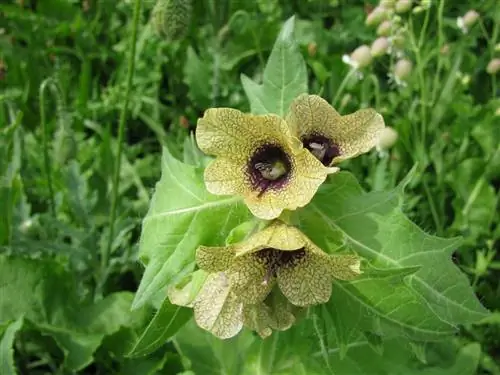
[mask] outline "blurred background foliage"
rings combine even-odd
[[[116,162],[118,118],[124,99],[133,8],[133,0],[3,0],[0,5],[0,228],[0,252],[4,254],[0,272],[16,282],[18,296],[3,294],[2,299],[20,299],[17,311],[0,308],[0,333],[4,332],[2,346],[14,343],[14,360],[20,374],[69,373],[172,374],[191,367],[171,343],[144,359],[128,359],[124,355],[147,323],[153,310],[131,314],[128,308],[143,271],[136,257],[141,218],[145,215],[154,184],[159,178],[161,145],[168,145],[175,154],[182,155],[184,142],[206,107],[224,106],[250,110],[240,82],[241,73],[258,80],[283,20],[295,14],[297,18],[295,35],[308,65],[310,92],[322,95],[344,114],[362,107],[375,107],[383,114],[387,125],[397,131],[397,140],[345,164],[368,190],[391,189],[417,164],[418,171],[407,190],[405,213],[428,232],[443,236],[464,236],[467,243],[454,254],[457,264],[467,273],[482,303],[496,313],[482,325],[463,328],[457,342],[460,347],[473,342],[481,345],[479,374],[500,374],[500,254],[499,197],[500,175],[500,74],[492,62],[500,57],[500,5],[497,0],[458,2],[444,0],[413,2],[411,9],[390,20],[389,33],[366,18],[378,6],[375,1],[320,0],[294,1],[262,0],[195,1],[178,22],[186,24],[173,39],[156,32],[166,20],[152,17],[155,1],[144,0],[140,16],[136,65],[126,127],[126,145],[121,161],[118,209],[113,238],[109,239],[112,172]],[[374,55],[373,41],[386,36],[381,53],[355,69],[347,63],[360,58],[354,51],[366,44]],[[112,244],[109,264],[102,268],[100,257],[109,240]],[[466,28],[458,22],[472,8],[478,15]],[[409,71],[397,71],[399,60],[408,61]]]

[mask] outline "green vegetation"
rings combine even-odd
[[[0,374],[346,374],[500,374],[500,216],[500,6],[497,0],[468,2],[430,1],[376,1],[313,0],[297,1],[79,0],[6,0],[0,3]],[[263,339],[247,328],[229,340],[221,340],[194,324],[192,309],[173,299],[172,288],[187,287],[191,299],[207,276],[196,268],[195,252],[198,245],[217,246],[240,241],[253,226],[251,213],[238,198],[209,194],[203,182],[203,170],[211,159],[201,153],[193,135],[197,121],[209,107],[232,107],[246,112],[287,114],[289,103],[306,89],[324,98],[344,115],[369,106],[382,114],[389,129],[373,151],[340,164],[342,172],[331,175],[312,200],[295,218],[301,230],[321,249],[346,248],[363,256],[363,274],[353,282],[334,280],[331,300],[296,314],[299,320],[289,329]],[[194,214],[185,210],[199,205]]]

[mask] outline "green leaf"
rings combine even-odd
[[[139,255],[146,267],[145,272],[140,284],[134,301],[133,308],[137,308],[152,300],[155,294],[167,286],[172,284],[194,269],[196,248],[200,245],[222,245],[230,231],[250,217],[250,213],[240,198],[228,196],[216,196],[209,193],[204,186],[202,168],[185,164],[177,160],[164,147],[162,159],[162,176],[157,185],[151,201],[149,210],[143,222],[140,244]]]
[[[131,357],[136,357],[148,355],[166,343],[192,316],[192,310],[184,307],[174,305],[166,298],[160,308],[136,343],[134,347],[128,355]]]
[[[333,242],[343,242],[363,257],[370,261],[372,266],[382,269],[420,267],[415,273],[400,277],[374,277],[367,275],[349,283],[335,282],[332,298],[328,305],[333,315],[341,315],[340,325],[355,326],[359,325],[366,329],[376,327],[380,321],[399,328],[404,333],[415,339],[436,339],[443,335],[450,335],[456,325],[474,323],[488,315],[488,311],[479,303],[465,276],[452,262],[451,254],[462,243],[459,238],[445,239],[428,235],[406,218],[401,209],[403,188],[399,187],[393,191],[364,193],[355,178],[346,171],[334,175],[322,187],[309,206],[299,212],[300,227],[315,243],[326,251],[331,251]]]
[[[377,352],[373,347],[373,343],[361,334],[348,345],[349,352],[344,356],[340,355],[342,350],[338,345],[333,345],[325,351],[321,349],[321,344],[315,334],[314,319],[310,317],[303,320],[293,329],[283,332],[274,332],[272,336],[265,339],[261,339],[245,330],[236,337],[229,340],[218,340],[209,333],[201,330],[193,324],[186,325],[176,336],[175,341],[181,353],[191,361],[188,368],[196,373],[211,374],[237,374],[251,375],[260,374],[305,375],[309,374],[362,375],[370,374],[441,375],[475,375],[481,353],[479,345],[473,344],[460,348],[451,340],[437,343],[428,343],[422,347],[423,355],[427,360],[425,364],[420,361],[421,357],[415,354],[411,342],[403,338],[393,338],[385,342],[383,352]]]
[[[256,337],[249,331],[245,331],[232,338],[224,340],[219,339],[210,333],[199,328],[193,320],[181,329],[175,337],[174,341],[180,352],[190,360],[190,365],[185,370],[191,370],[196,374],[212,375],[229,374],[241,374],[246,365],[248,350],[252,344],[256,341]]]
[[[21,166],[21,141],[19,124],[21,120],[22,116],[18,115],[13,124],[0,130],[0,218],[0,246],[10,244],[12,235],[12,223],[14,207],[21,194],[21,181],[19,173]]]
[[[208,108],[211,104],[212,89],[210,85],[212,74],[210,66],[206,61],[202,61],[191,46],[188,46],[187,52],[186,63],[184,67],[184,81],[189,88],[189,97],[199,108]]]
[[[114,293],[95,303],[78,301],[78,290],[74,279],[55,261],[40,259],[36,260],[14,257],[0,256],[0,322],[18,319],[23,316],[43,333],[52,336],[61,348],[65,356],[64,366],[70,370],[77,371],[92,362],[94,352],[100,345],[104,337],[115,333],[122,327],[131,327],[141,325],[148,311],[142,311],[132,314],[130,310],[132,299],[132,294],[128,292]]]
[[[274,113],[281,116],[286,114],[292,100],[301,94],[308,93],[306,64],[293,37],[295,17],[290,17],[285,23],[275,43],[263,73],[263,80],[262,84],[258,84],[245,75],[240,75],[244,90],[250,102],[251,112],[257,114]]]
[[[22,327],[23,323],[23,319],[22,317],[17,320],[9,325],[6,330],[0,342],[0,373],[3,375],[16,375],[17,372],[14,360],[14,352],[13,347],[16,334]]]

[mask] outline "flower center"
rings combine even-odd
[[[332,141],[325,137],[320,135],[312,135],[302,140],[304,147],[310,151],[324,166],[329,166],[331,162],[335,157],[340,155],[340,150]]]
[[[255,253],[255,255],[260,261],[264,263],[267,269],[266,273],[263,280],[263,285],[267,285],[271,280],[273,278],[277,276],[277,272],[280,268],[284,268],[293,267],[299,264],[301,260],[305,257],[306,253],[305,249],[303,248],[297,250],[289,251],[284,251],[271,248],[266,248]]]
[[[248,168],[251,181],[254,186],[259,192],[259,197],[270,188],[274,188],[274,189],[282,187],[288,179],[291,169],[291,163],[286,153],[279,147],[275,145],[263,145],[254,154],[250,160]]]

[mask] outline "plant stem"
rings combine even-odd
[[[132,84],[135,67],[136,47],[139,19],[142,0],[135,0],[133,20],[133,25],[130,50],[130,54],[128,58],[128,70],[126,84],[124,103],[120,115],[118,131],[118,146],[115,167],[113,173],[111,201],[111,207],[109,217],[109,236],[107,244],[103,249],[101,257],[101,287],[104,282],[114,236],[115,225],[117,210],[120,175],[121,161],[125,131],[125,127]]]
[[[49,200],[50,210],[54,218],[56,218],[54,191],[52,181],[52,177],[48,146],[47,131],[45,108],[45,93],[48,86],[52,84],[52,79],[48,78],[42,82],[39,91],[39,106],[40,116],[42,128],[42,145],[43,151],[44,165],[49,193]]]
[[[337,102],[343,92],[345,88],[345,87],[351,78],[357,71],[356,69],[352,68],[344,78],[341,83],[332,102],[332,106],[335,107],[337,104]]]
[[[426,180],[424,176],[423,178],[423,186],[428,199],[429,204],[431,212],[436,228],[437,235],[441,235],[443,230],[443,228],[436,207],[433,197]]]

